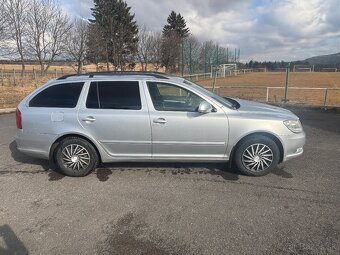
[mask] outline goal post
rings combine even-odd
[[[293,68],[293,72],[314,72],[314,65],[310,66],[312,65],[294,65]]]
[[[212,72],[215,72],[217,78],[218,77],[224,77],[233,75],[237,75],[238,73],[237,64],[219,64],[221,65],[212,66]]]
[[[319,71],[324,72],[337,72],[338,71],[337,68],[321,68],[321,70]]]

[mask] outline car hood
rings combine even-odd
[[[298,117],[290,111],[289,110],[274,106],[262,103],[255,102],[241,99],[233,99],[238,102],[240,106],[237,110],[241,113],[246,113],[253,114],[258,115],[256,114],[263,115],[269,115],[274,117],[285,118],[289,118],[298,119]]]

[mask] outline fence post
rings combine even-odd
[[[283,100],[286,104],[288,101],[288,83],[289,77],[290,67],[290,63],[288,63],[288,66],[286,68],[286,76],[285,87],[284,100]],[[294,66],[295,68],[295,65]]]
[[[64,71],[63,73],[63,68],[61,68],[61,73],[62,77],[63,75]]]
[[[266,90],[266,102],[269,102],[269,87],[267,87]]]
[[[1,83],[3,87],[4,85],[4,80],[3,69],[1,69]]]
[[[328,88],[326,88],[325,91],[324,104],[324,108],[327,109],[327,100],[328,92]]]
[[[33,67],[33,75],[34,83],[35,87],[37,87],[36,78],[36,73],[34,65]]]
[[[13,74],[14,86],[16,86],[16,73],[14,68],[13,70]]]
[[[212,88],[212,91],[214,94],[215,90],[216,80],[217,76],[217,72],[215,72],[215,74]]]
[[[55,77],[57,80],[57,68],[55,68]]]

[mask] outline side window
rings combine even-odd
[[[74,108],[77,104],[80,94],[84,84],[83,82],[79,83],[70,83],[54,85],[49,87],[45,89],[39,93],[32,99],[31,99],[29,103],[29,107],[44,107],[67,108]]]
[[[142,108],[139,87],[139,83],[136,81],[102,81],[100,82],[91,82],[89,90],[86,105],[87,108],[96,109],[116,109],[135,110],[139,110]]]
[[[154,108],[159,111],[179,111],[192,112],[196,112],[200,103],[204,100],[195,94],[189,91],[177,86],[171,84],[151,82],[147,83],[151,98],[153,102]]]

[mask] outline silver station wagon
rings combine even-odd
[[[52,160],[61,172],[70,176],[84,176],[97,167],[98,163],[135,161],[182,162],[232,162],[242,174],[256,176],[264,175],[276,168],[278,164],[302,154],[305,141],[305,135],[298,117],[288,110],[268,105],[239,99],[223,98],[183,78],[170,76],[162,73],[122,72],[111,72],[64,76],[48,82],[26,97],[18,106],[16,114],[17,128],[16,144],[19,150],[32,156]]]

